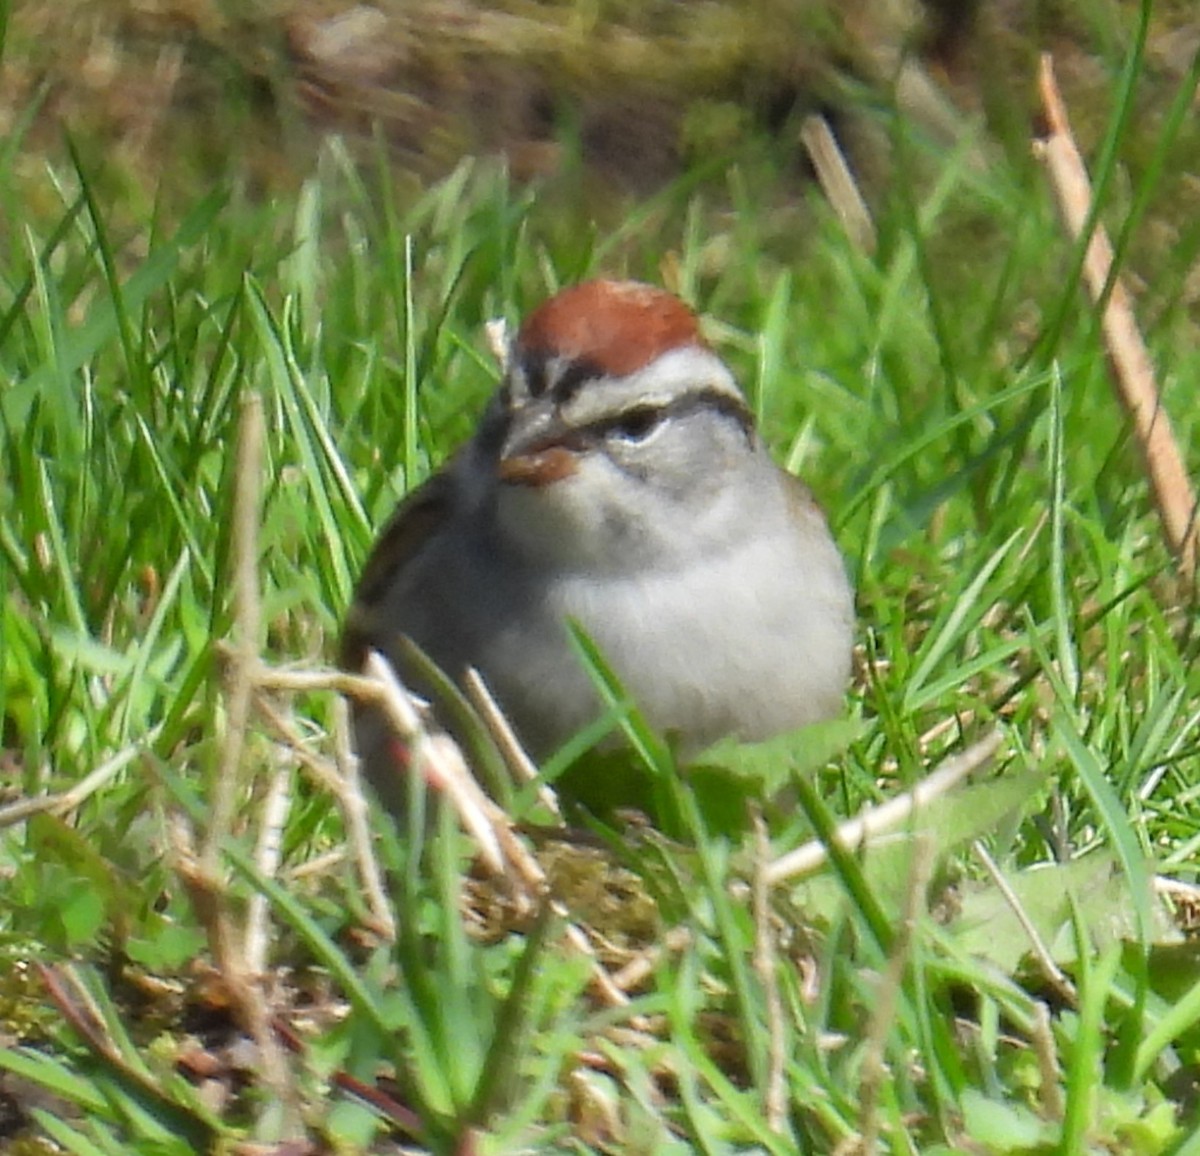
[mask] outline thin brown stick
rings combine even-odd
[[[651,975],[664,954],[681,952],[692,943],[692,933],[685,927],[673,927],[664,934],[660,941],[641,951],[612,976],[613,982],[623,991],[627,992],[640,985]]]
[[[417,708],[385,658],[372,651],[362,676],[335,670],[284,670],[260,664],[252,676],[256,688],[283,691],[335,690],[361,703],[378,707],[395,734],[412,746],[412,762],[447,796],[465,830],[475,839],[486,866],[497,875],[506,875],[530,897],[540,894],[545,878],[533,858],[516,837],[504,812],[487,796],[471,774],[457,745],[447,735],[431,735],[426,731]]]
[[[384,692],[377,702],[389,724],[397,735],[410,745],[413,766],[441,791],[454,808],[464,828],[475,840],[485,861],[494,873],[508,879],[519,901],[531,911],[545,889],[545,876],[536,860],[516,836],[508,817],[481,788],[471,772],[458,745],[447,734],[428,734],[411,698],[388,662],[379,652],[370,651],[364,668],[375,695]]]
[[[333,690],[365,703],[378,706],[383,701],[384,690],[379,683],[367,676],[333,669],[292,669],[263,666],[255,672],[254,683],[261,690],[300,692]],[[234,649],[226,644],[218,643],[216,648],[223,658],[230,659]]]
[[[359,876],[372,916],[373,929],[390,942],[394,942],[396,934],[395,923],[383,883],[382,872],[373,851],[368,819],[368,805],[363,792],[356,759],[350,749],[348,712],[343,696],[335,696],[333,738],[336,765],[310,750],[297,728],[276,707],[270,698],[260,692],[256,697],[257,708],[268,724],[287,744],[299,762],[321,786],[335,798],[342,812],[346,838],[359,871]],[[303,866],[305,871],[314,869],[311,861]],[[300,869],[290,872],[294,879],[302,873]]]
[[[497,833],[488,816],[485,795],[468,773],[456,747],[439,745],[423,726],[416,707],[388,661],[380,653],[371,651],[363,668],[378,697],[377,702],[392,731],[410,747],[412,765],[416,773],[424,775],[449,800],[464,828],[474,839],[484,861],[493,874],[505,875],[505,864]]]
[[[1156,894],[1182,901],[1187,902],[1195,906],[1200,906],[1200,887],[1194,884],[1159,875],[1153,879],[1153,888]]]
[[[592,974],[592,988],[596,995],[609,1007],[626,1007],[630,1003],[629,996],[614,982],[612,977],[596,955],[595,951],[587,935],[577,923],[568,922],[565,927],[565,938],[574,950],[589,960]],[[556,900],[551,902],[554,914],[565,919],[570,919],[570,913],[562,903]]]
[[[343,811],[347,837],[359,871],[370,910],[379,929],[389,942],[395,942],[397,931],[392,907],[387,898],[383,871],[375,854],[369,822],[369,806],[363,787],[359,763],[351,745],[349,712],[345,697],[337,696],[334,702],[333,738],[335,758],[343,790],[339,797]]]
[[[347,860],[347,852],[345,846],[337,846],[289,867],[283,877],[290,881],[297,881],[325,876]],[[372,930],[380,930],[373,927]]]
[[[98,1060],[124,1087],[127,1094],[132,1090],[141,1110],[157,1115],[169,1115],[176,1130],[186,1127],[197,1145],[207,1152],[218,1143],[217,1131],[208,1121],[163,1090],[140,1058],[133,1055],[133,1046],[126,1039],[119,1044],[108,1029],[105,1019],[90,991],[70,965],[51,966],[37,962],[36,967],[50,999],[64,1019]]]
[[[1113,273],[1114,252],[1103,225],[1097,221],[1087,245],[1082,272],[1093,302],[1100,304],[1109,290],[1100,321],[1114,375],[1118,398],[1130,419],[1143,457],[1159,514],[1169,545],[1178,558],[1181,573],[1189,584],[1195,580],[1198,547],[1197,499],[1167,414],[1161,402],[1149,353],[1137,325],[1129,295],[1121,278]],[[1035,143],[1035,151],[1045,164],[1065,226],[1073,239],[1081,237],[1092,208],[1091,188],[1085,164],[1073,138],[1064,103],[1056,83],[1050,53],[1041,57],[1039,85],[1046,131]]]

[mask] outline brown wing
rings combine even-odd
[[[344,622],[339,651],[339,663],[344,669],[360,671],[367,650],[377,639],[376,611],[400,573],[445,523],[454,504],[456,483],[452,470],[447,468],[434,475],[403,499],[382,530],[360,575],[353,600]]]

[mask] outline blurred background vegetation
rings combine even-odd
[[[882,190],[888,167],[881,113],[894,108],[934,137],[953,138],[967,118],[984,118],[994,140],[1017,152],[1026,149],[1033,105],[1032,64],[1039,51],[1052,50],[1084,144],[1094,143],[1107,115],[1099,102],[1119,64],[1138,6],[1130,0],[719,0],[505,0],[487,5],[460,0],[379,0],[373,5],[317,0],[57,0],[13,7],[8,17],[0,100],[0,130],[24,157],[15,170],[38,185],[41,153],[58,154],[67,128],[89,163],[129,196],[134,216],[150,197],[187,195],[232,170],[262,196],[293,187],[311,169],[323,134],[336,131],[362,149],[382,144],[411,183],[445,174],[466,154],[502,154],[517,178],[561,178],[582,166],[600,206],[613,188],[645,194],[716,154],[770,141],[795,157],[792,175],[806,176],[794,134],[801,116],[824,112],[869,189]],[[1155,6],[1140,101],[1147,148],[1164,105],[1200,44],[1200,28],[1189,0],[1164,0]]]

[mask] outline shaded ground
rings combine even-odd
[[[1000,137],[1025,138],[1034,55],[1053,47],[1074,107],[1087,108],[1090,95],[1109,90],[1127,38],[1116,27],[1119,12],[1131,23],[1137,6],[1127,3],[1100,16],[1034,0],[995,3],[780,0],[577,4],[512,0],[484,7],[464,0],[380,0],[370,5],[334,0],[288,0],[232,6],[209,0],[60,0],[55,4],[18,6],[10,16],[0,94],[0,125],[23,149],[16,171],[37,172],[43,151],[55,152],[66,126],[90,163],[104,166],[127,192],[196,187],[231,166],[256,189],[279,189],[309,170],[322,135],[331,129],[368,148],[374,131],[386,142],[400,172],[421,180],[448,171],[464,154],[504,153],[517,177],[545,176],[580,163],[604,185],[645,193],[701,158],[735,150],[751,135],[779,141],[790,159],[799,115],[825,111],[867,182],[887,166],[878,109],[893,103],[935,135],[953,136],[964,113],[983,111]],[[1200,25],[1186,5],[1159,5],[1148,54],[1165,84],[1177,82],[1200,41]]]

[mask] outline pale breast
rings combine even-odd
[[[851,594],[836,547],[826,536],[800,550],[791,538],[757,536],[738,549],[686,569],[604,577],[560,576],[547,584],[537,602],[515,607],[479,642],[478,664],[537,754],[553,748],[600,714],[600,702],[568,644],[562,622],[576,619],[591,636],[657,730],[678,733],[693,751],[731,733],[747,740],[762,739],[839,713],[849,673],[852,626]]]

